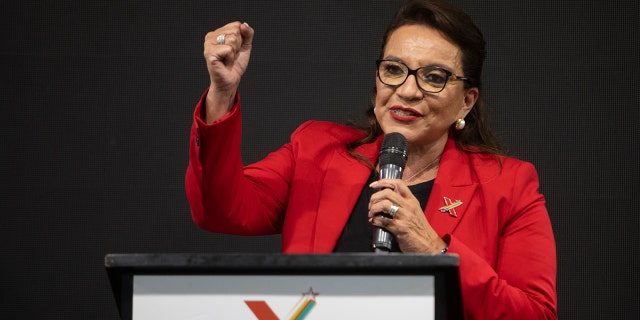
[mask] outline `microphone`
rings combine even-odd
[[[379,179],[400,179],[407,161],[407,140],[402,134],[396,132],[387,134],[383,138],[382,145],[379,156]],[[392,244],[393,235],[385,229],[380,227],[374,226],[372,237],[372,246],[376,253],[391,252]],[[383,212],[378,214],[384,215]]]

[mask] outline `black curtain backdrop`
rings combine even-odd
[[[243,154],[246,164],[258,160],[287,141],[295,127],[310,118],[340,122],[361,117],[374,83],[374,65],[384,28],[398,1],[185,1],[86,1],[7,0],[0,3],[1,45],[1,88],[0,199],[0,292],[0,319],[118,319],[117,310],[102,261],[106,253],[197,252],[280,252],[279,236],[241,237],[207,233],[192,223],[182,180],[187,166],[189,133],[194,105],[209,82],[201,50],[205,33],[232,20],[248,21],[256,30],[253,55],[240,89],[244,112]],[[455,1],[473,16],[489,42],[484,79],[494,127],[513,155],[535,164],[540,174],[541,192],[546,196],[558,247],[558,298],[560,319],[640,319],[640,179],[639,175],[640,147],[639,110],[640,106],[640,1]]]

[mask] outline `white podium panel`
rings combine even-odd
[[[264,319],[385,319],[383,320],[414,318],[419,314],[421,319],[435,319],[434,277],[426,275],[325,276],[241,275],[173,275],[169,276],[143,275],[133,275],[133,320],[194,319],[245,319],[249,320]]]

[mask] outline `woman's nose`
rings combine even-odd
[[[425,96],[422,91],[417,84],[416,79],[414,75],[409,75],[402,85],[398,86],[395,91],[397,95],[406,100],[412,100],[421,99]]]

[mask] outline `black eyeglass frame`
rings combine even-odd
[[[424,66],[414,69],[409,68],[406,64],[402,62],[397,60],[387,59],[376,59],[377,75],[380,81],[387,86],[396,87],[402,86],[406,81],[411,74],[415,77],[416,84],[420,90],[430,93],[438,93],[443,91],[449,81],[449,80],[454,81],[458,80],[468,82],[470,85],[471,81],[469,78],[460,76],[455,74],[448,70],[438,66]],[[427,90],[422,87],[418,81],[417,72],[418,71],[427,67],[430,70],[440,70],[444,72],[447,76],[445,81],[442,87],[437,91],[433,91]],[[400,83],[396,85],[386,84],[382,79],[380,75],[380,64],[385,61],[394,62],[403,65],[408,71],[404,80]]]

